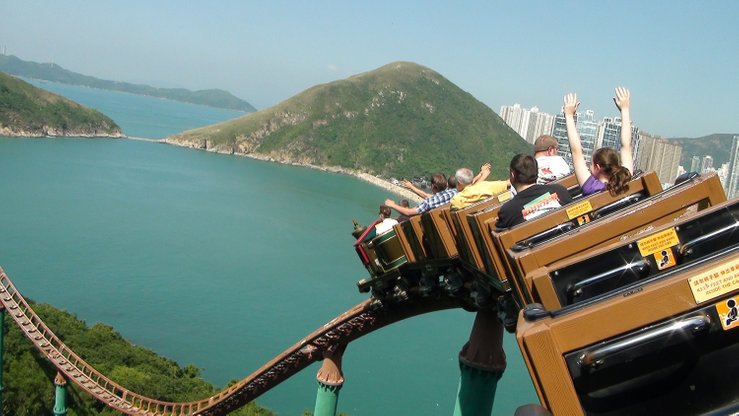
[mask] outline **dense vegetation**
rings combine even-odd
[[[117,136],[122,135],[120,129],[112,119],[96,111],[54,94],[44,91],[10,75],[0,72],[0,130],[0,134],[25,135],[76,135],[99,136]]]
[[[140,95],[144,95],[209,106],[251,112],[256,111],[252,105],[224,90],[216,89],[193,91],[182,88],[157,88],[152,86],[105,80],[72,72],[52,63],[40,63],[24,61],[12,55],[0,55],[0,70],[14,75],[62,83],[87,86],[95,88],[127,92]]]
[[[729,160],[733,137],[738,134],[715,134],[698,138],[674,138],[669,140],[674,143],[676,142],[682,145],[681,164],[687,170],[689,170],[693,156],[703,157],[705,155],[709,155],[713,157],[713,163],[715,168],[720,168],[723,163],[727,163]]]
[[[168,138],[170,142],[219,151],[259,155],[281,161],[340,167],[386,176],[407,177],[430,174],[439,171],[450,173],[463,165],[477,170],[482,163],[489,161],[493,163],[493,177],[507,177],[509,160],[517,153],[531,152],[531,147],[503,122],[491,109],[434,71],[414,63],[398,62],[347,79],[313,87],[271,108],[230,121],[190,131]]]
[[[159,400],[180,402],[198,400],[214,394],[217,390],[201,378],[199,369],[191,365],[181,367],[175,362],[161,357],[149,350],[132,345],[110,327],[102,324],[96,324],[88,328],[84,322],[69,314],[44,304],[34,304],[33,308],[47,325],[71,348],[99,371],[114,381],[135,392]],[[4,358],[4,414],[23,415],[51,415],[54,404],[54,378],[57,371],[33,347],[9,317],[5,313]],[[73,383],[67,383],[67,404],[69,416],[86,415],[118,415],[114,411],[105,407]],[[274,415],[269,411],[252,403],[231,414],[245,416]]]

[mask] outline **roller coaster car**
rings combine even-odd
[[[357,239],[354,244],[355,249],[360,259],[372,276],[377,276],[385,274],[394,270],[406,262],[401,249],[399,252],[399,244],[396,237],[396,233],[394,229],[379,235],[374,235],[375,227],[380,221],[378,220],[369,225]]]
[[[451,214],[449,204],[441,207],[433,209],[428,212],[421,215],[421,223],[429,251],[429,258],[438,259],[444,259],[457,257],[458,253],[456,245],[456,231],[450,225]]]
[[[512,247],[505,250],[510,258],[517,291],[526,304],[539,301],[532,294],[532,282],[530,273],[541,267],[545,267],[571,256],[605,246],[612,243],[647,233],[664,224],[672,223],[703,209],[725,202],[726,198],[717,174],[699,177],[668,189],[644,200],[626,209],[596,220],[539,244]]]
[[[425,241],[421,221],[421,216],[417,215],[412,217],[396,226],[400,229],[395,231],[400,235],[401,233],[404,237],[402,243],[404,248],[404,252],[410,263],[421,261],[430,255],[430,249]]]
[[[508,275],[502,265],[499,253],[496,250],[489,231],[495,230],[498,212],[503,203],[497,203],[466,212],[464,216],[460,215],[458,219],[458,225],[461,230],[459,234],[464,236],[464,245],[470,252],[467,263],[476,265],[478,271],[487,276],[488,283],[500,291],[506,292],[511,289],[508,279]],[[581,191],[574,173],[555,182],[565,187],[574,198],[580,195]]]
[[[494,259],[493,266],[498,274],[504,276],[512,276],[516,270],[512,264],[512,260],[506,251],[512,247],[532,247],[545,241],[550,240],[566,232],[619,211],[657,194],[663,190],[658,177],[655,172],[648,172],[628,182],[628,190],[621,194],[614,196],[607,192],[603,192],[579,198],[562,209],[555,210],[506,230],[496,230],[492,221],[486,223],[492,228],[486,233],[480,233],[477,237],[478,243],[490,248]],[[532,299],[524,299],[522,303],[530,303]]]
[[[457,238],[456,240],[457,250],[461,261],[469,269],[475,270],[484,273],[485,269],[481,254],[476,245],[467,217],[477,212],[487,209],[494,209],[499,207],[506,201],[513,197],[513,192],[507,191],[499,195],[487,199],[450,213],[451,219],[451,224],[455,230]]]
[[[529,276],[533,286],[532,295],[546,309],[551,311],[585,302],[595,302],[623,288],[661,278],[668,270],[681,268],[701,259],[739,245],[739,198],[705,210],[676,222],[658,227],[644,235],[633,236],[628,239],[534,270]]]
[[[517,339],[542,406],[556,415],[691,415],[699,414],[726,415],[739,412],[739,390],[737,380],[739,372],[739,321],[736,308],[739,303],[739,248],[735,245],[725,252],[706,256],[684,266],[669,269],[656,279],[619,288],[610,296],[595,302],[583,302],[551,313],[540,305],[530,304],[519,316]]]

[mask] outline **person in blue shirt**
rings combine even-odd
[[[402,206],[390,199],[386,199],[384,204],[401,214],[408,216],[412,216],[422,214],[432,209],[448,204],[452,198],[457,193],[457,189],[447,189],[447,179],[442,173],[437,173],[431,177],[431,189],[433,194],[429,197],[425,199],[416,207],[411,208]]]

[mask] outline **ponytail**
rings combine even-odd
[[[606,188],[613,197],[628,190],[628,183],[632,178],[631,172],[619,163],[621,163],[619,154],[612,148],[605,147],[596,150],[593,154],[592,161],[602,169],[608,180]]]
[[[626,192],[629,188],[628,183],[632,178],[632,174],[627,168],[620,166],[615,166],[610,169],[610,176],[606,188],[613,197],[617,195]]]

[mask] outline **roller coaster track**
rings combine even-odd
[[[442,295],[434,298],[426,298],[421,301],[411,298],[402,302],[386,305],[367,300],[355,306],[319,328],[239,382],[208,398],[199,401],[178,403],[155,400],[132,392],[104,376],[76,354],[51,331],[31,308],[4,271],[0,267],[0,302],[24,334],[34,345],[68,380],[75,383],[105,405],[126,414],[152,416],[219,415],[228,413],[246,404],[314,362],[323,359],[325,353],[331,353],[366,334],[387,325],[421,314],[462,306],[459,300]]]

